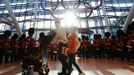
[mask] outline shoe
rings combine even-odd
[[[71,73],[73,70],[74,69],[71,69]]]
[[[79,75],[86,75],[84,74],[86,73],[83,72],[79,73]]]
[[[59,71],[58,75],[68,75],[66,73],[60,72]]]
[[[70,73],[69,71],[67,75],[71,75],[71,74],[73,70],[74,69],[70,69]]]
[[[58,73],[58,75],[62,75],[62,73]]]

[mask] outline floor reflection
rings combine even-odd
[[[77,62],[82,70],[83,70],[86,75],[134,75],[134,63],[132,62],[122,61],[118,60],[114,60],[100,59],[89,59],[85,60],[77,58],[78,59]],[[11,63],[7,64],[1,64],[0,67],[0,75],[21,75],[22,67],[21,69],[20,63]],[[62,67],[61,63],[58,61],[52,61],[50,60],[48,61],[50,70],[49,75],[57,75],[58,72],[61,71],[61,67]],[[73,71],[71,75],[78,75],[78,72],[75,67],[73,67]],[[33,75],[37,75],[39,74],[35,74]]]
[[[85,71],[83,72],[87,75],[104,75],[100,72],[98,72],[99,74],[94,73],[96,72],[90,71]],[[49,75],[58,75],[56,74],[60,71],[52,70],[49,72]],[[79,75],[78,72],[79,71],[74,70],[76,71],[73,71],[71,75]],[[21,73],[17,73],[19,74],[15,74],[17,75],[21,75]],[[36,73],[34,73],[34,75],[39,75]]]
[[[134,75],[134,72],[130,71],[131,70],[121,69],[108,69],[107,71],[111,72],[113,75]],[[84,71],[85,75],[106,75],[108,74],[103,74],[101,71],[97,70],[93,71]],[[56,70],[51,70],[49,73],[49,75],[58,75],[56,74],[60,71]],[[78,75],[78,71],[76,70],[74,70],[71,75]],[[19,74],[15,74],[17,75],[21,75],[21,73],[17,73]],[[34,75],[39,75],[36,73],[34,73]]]
[[[108,69],[109,72],[111,72],[116,75],[134,75],[134,72],[131,71],[126,69]]]

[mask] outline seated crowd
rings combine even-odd
[[[15,33],[12,37],[11,34],[12,33],[8,30],[7,30],[2,34],[0,36],[0,63],[8,63],[15,62],[23,60],[26,56],[34,55],[38,57],[38,58],[42,58],[42,53],[44,53],[46,54],[45,57],[49,58],[52,60],[57,60],[57,54],[58,50],[57,45],[51,44],[49,43],[51,40],[53,36],[53,35],[44,36],[46,35],[42,32],[40,33],[38,41],[33,38],[34,30],[35,29],[31,28],[28,30],[29,35],[26,38],[26,34],[22,34],[21,37],[17,37],[19,36]],[[103,58],[112,59],[112,60],[116,58],[121,58],[119,59],[123,60],[127,59],[129,61],[134,59],[134,33],[129,33],[125,34],[122,30],[118,30],[116,34],[116,36],[112,35],[108,32],[106,32],[104,38],[99,34],[95,34],[94,37],[92,44],[91,42],[88,38],[88,37],[83,35],[81,41],[80,39],[81,44],[80,48],[78,50],[78,55],[80,58],[87,59],[92,57],[97,58]],[[43,36],[44,38],[44,43],[40,43],[40,42]],[[42,49],[46,49],[47,50],[42,50]],[[9,37],[11,36],[11,38]],[[43,44],[45,45],[42,45]]]

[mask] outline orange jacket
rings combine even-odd
[[[88,48],[90,43],[89,42],[88,40],[82,40],[81,44],[82,48]]]
[[[68,48],[69,48],[67,52],[69,54],[73,54],[77,53],[77,49],[79,48],[80,44],[80,43],[76,34],[72,34],[68,36]]]

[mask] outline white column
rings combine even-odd
[[[5,6],[8,11],[8,13],[11,17],[15,27],[17,32],[18,32],[18,35],[21,36],[22,34],[22,32],[20,28],[16,18],[14,13],[13,13],[12,9],[9,4],[9,1],[7,0],[3,0],[3,1],[5,4]]]
[[[105,8],[105,5],[104,0],[102,0],[102,11],[104,15],[104,20],[107,27],[108,32],[112,33],[110,26],[110,24],[108,20]]]
[[[123,31],[126,32],[127,31],[127,27],[131,22],[134,17],[134,2],[133,5],[130,11],[129,15],[128,15],[123,27]]]
[[[34,8],[34,12],[33,10],[34,14],[34,18],[33,27],[34,29],[36,24],[37,19],[36,21],[37,17],[37,13],[38,5],[38,0],[35,0],[36,4],[35,2]]]

